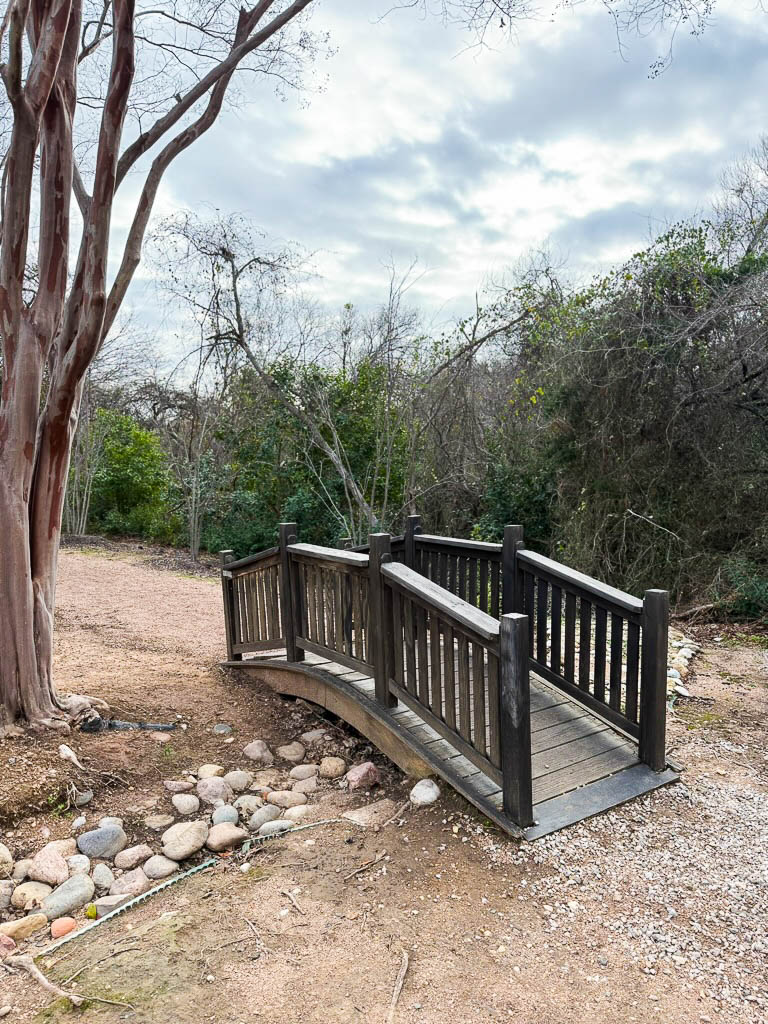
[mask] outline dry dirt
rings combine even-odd
[[[709,629],[690,689],[695,698],[677,703],[670,716],[670,747],[686,769],[681,783],[535,844],[519,845],[489,828],[462,800],[444,789],[440,803],[376,832],[338,823],[297,832],[261,846],[247,875],[232,861],[175,885],[39,962],[59,984],[78,973],[71,990],[102,999],[78,1011],[50,997],[24,976],[0,972],[0,1007],[11,1005],[7,1021],[169,1022],[465,1024],[492,1021],[547,1024],[604,1020],[650,1024],[720,1021],[762,1023],[768,1020],[766,713],[768,706],[768,653],[763,638],[716,634]],[[61,690],[100,694],[122,717],[184,724],[162,745],[146,732],[69,738],[88,771],[81,775],[57,757],[58,738],[7,740],[0,747],[0,824],[3,840],[18,858],[43,846],[46,836],[68,836],[73,812],[66,809],[66,782],[96,789],[88,820],[110,813],[124,817],[131,841],[145,839],[142,820],[147,811],[168,809],[160,781],[208,761],[241,767],[240,750],[253,737],[284,743],[320,723],[309,706],[279,699],[264,688],[218,670],[224,643],[217,581],[175,574],[151,552],[63,550],[58,591],[56,671]],[[409,782],[348,729],[331,725],[331,744],[355,761],[373,755],[384,772],[380,795],[403,801]],[[330,791],[323,806],[329,817],[367,797]],[[388,1018],[391,995],[405,952],[410,962],[395,1014]],[[227,745],[210,731],[218,720],[235,726],[235,742]],[[385,850],[380,862],[352,879],[344,877]]]

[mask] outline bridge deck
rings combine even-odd
[[[297,672],[310,673],[319,681],[354,698],[379,725],[384,725],[470,802],[509,833],[527,839],[535,839],[617,805],[679,777],[673,770],[656,773],[639,762],[637,745],[560,690],[531,674],[531,729],[534,825],[524,830],[515,826],[502,811],[502,794],[498,785],[400,701],[393,709],[384,709],[374,700],[374,681],[371,677],[309,652],[301,668],[285,662],[284,652],[275,651],[242,661],[228,662],[229,667],[282,670],[271,674],[270,682],[279,692],[292,693],[290,675]]]

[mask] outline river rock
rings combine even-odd
[[[164,786],[168,792],[174,794],[190,792],[194,787],[194,783],[186,781],[172,780],[165,780]]]
[[[326,730],[320,729],[315,729],[303,733],[300,738],[305,745],[312,745],[319,742],[326,737],[327,733]]]
[[[382,799],[364,806],[344,812],[342,817],[364,827],[382,826],[393,817],[397,809],[395,803],[389,799]]]
[[[53,886],[37,881],[28,881],[17,886],[13,891],[11,898],[11,905],[18,910],[29,910],[40,907],[43,901],[53,890]]]
[[[249,829],[253,831],[259,831],[262,825],[268,822],[275,820],[280,817],[280,809],[273,805],[268,805],[261,808],[254,813],[249,820],[248,825]]]
[[[142,894],[147,891],[152,887],[152,883],[140,866],[132,870],[127,872],[115,880],[109,891],[110,896],[120,895],[133,898]]]
[[[99,827],[117,826],[123,828],[124,823],[122,818],[115,816],[105,816],[98,820]]]
[[[116,909],[130,901],[131,897],[127,895],[105,895],[94,901],[93,905],[95,909],[97,919],[101,919]]]
[[[51,937],[54,939],[60,938],[70,933],[77,927],[77,923],[75,919],[68,916],[54,919],[51,923]]]
[[[75,854],[65,859],[69,870],[70,875],[79,874],[83,873],[88,875],[91,866],[89,858],[81,854]]]
[[[305,804],[303,805],[299,805],[286,809],[282,818],[295,822],[304,818],[311,808],[309,804]]]
[[[368,761],[351,768],[346,774],[346,780],[350,790],[369,789],[380,783],[380,775],[375,763]]]
[[[204,764],[197,770],[197,777],[199,780],[216,777],[220,777],[224,775],[225,769],[223,766],[215,764]]]
[[[237,798],[234,802],[234,806],[245,818],[254,813],[263,805],[263,801],[261,797],[254,795],[247,794]]]
[[[180,814],[186,816],[194,814],[199,810],[200,802],[199,798],[191,793],[175,794],[172,798],[172,804]]]
[[[166,830],[161,838],[163,846],[163,855],[171,860],[180,861],[191,856],[204,847],[208,834],[208,827],[205,821],[197,820],[188,822],[179,823]]]
[[[41,909],[46,915],[49,920],[68,915],[88,903],[94,895],[95,887],[93,880],[87,875],[79,874],[73,876],[55,889],[42,902]]]
[[[230,805],[224,805],[215,809],[212,816],[213,826],[226,823],[237,825],[239,821],[239,813],[237,807]]]
[[[14,881],[19,882],[25,880],[28,876],[29,868],[32,862],[32,858],[24,858],[15,863],[11,876]]]
[[[286,832],[293,828],[293,822],[285,819],[280,819],[266,822],[258,829],[258,836],[271,836]]]
[[[89,804],[94,799],[94,791],[88,788],[87,790],[75,792],[74,803],[76,807],[83,807]]]
[[[30,880],[44,883],[52,887],[59,885],[69,877],[69,871],[65,858],[50,844],[46,844],[33,858],[28,872]]]
[[[0,934],[7,936],[17,942],[33,934],[48,925],[48,919],[44,913],[37,913],[25,916],[16,920],[0,924]]]
[[[46,845],[54,850],[66,859],[68,857],[77,854],[77,843],[74,837],[64,839],[54,840]]]
[[[287,790],[275,791],[268,794],[267,798],[267,802],[281,808],[287,808],[301,805],[307,803],[307,798],[305,794]]]
[[[13,858],[8,847],[1,843],[0,844],[0,879],[10,878],[13,872],[14,864]]]
[[[79,830],[85,825],[87,820],[85,815],[80,815],[71,822],[71,830],[74,832]]]
[[[209,831],[205,846],[214,852],[218,852],[229,849],[248,838],[248,834],[246,830],[239,828],[235,825],[229,822],[214,824]]]
[[[91,874],[92,879],[97,890],[101,892],[105,892],[109,890],[114,881],[114,874],[107,864],[100,863],[95,866]]]
[[[268,766],[273,763],[274,757],[266,742],[262,740],[254,740],[243,749],[243,754],[248,758],[261,764]]]
[[[223,776],[224,780],[231,788],[235,792],[242,793],[253,783],[253,776],[250,772],[239,770],[234,770],[227,773]]]
[[[289,776],[292,780],[301,781],[317,776],[319,766],[316,764],[299,764],[290,770]]]
[[[295,782],[292,787],[292,791],[305,794],[313,792],[317,790],[317,781],[315,776],[311,776],[311,777]]]
[[[330,756],[322,758],[320,764],[318,773],[322,778],[335,779],[342,777],[345,773],[346,769],[345,761],[341,757]]]
[[[197,784],[197,793],[201,800],[213,806],[218,799],[226,803],[231,802],[234,796],[232,789],[221,777],[213,776],[201,779]]]
[[[164,879],[168,877],[178,870],[178,862],[161,855],[155,855],[144,863],[143,868],[144,872],[149,879],[156,880]]]
[[[170,826],[174,824],[175,819],[172,815],[162,814],[148,816],[144,820],[144,824],[153,831],[160,832],[166,829]]]
[[[121,825],[109,823],[94,830],[83,833],[77,838],[77,846],[79,851],[92,859],[97,858],[111,859],[127,846],[128,839]]]
[[[304,759],[306,752],[305,747],[297,741],[278,747],[276,751],[277,756],[294,764],[298,764]]]
[[[226,723],[217,723],[212,730],[213,734],[219,736],[227,736],[231,735],[233,731],[232,726]]]
[[[115,866],[120,869],[129,870],[136,868],[153,855],[153,850],[146,844],[141,844],[121,851],[114,859]]]
[[[422,779],[411,790],[409,796],[410,802],[416,807],[421,807],[430,805],[436,802],[440,796],[440,790],[436,783],[430,779]]]
[[[13,892],[16,886],[14,882],[8,879],[0,881],[0,912],[8,909],[11,905],[11,900]]]

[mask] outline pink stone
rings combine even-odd
[[[51,922],[51,937],[55,939],[68,934],[76,928],[77,922],[71,917],[61,917]]]
[[[13,954],[17,947],[15,941],[10,937],[0,933],[0,960]]]
[[[346,775],[346,779],[350,790],[367,789],[380,783],[380,777],[377,767],[369,761],[355,766],[348,771]]]

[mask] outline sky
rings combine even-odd
[[[157,201],[158,216],[186,208],[244,214],[276,241],[295,241],[312,252],[317,275],[308,287],[332,310],[349,301],[369,309],[385,298],[390,262],[403,269],[417,259],[420,275],[408,295],[435,322],[472,312],[477,292],[521,263],[531,251],[546,248],[577,278],[587,277],[632,254],[668,223],[707,209],[725,166],[745,153],[768,128],[768,16],[748,0],[720,5],[703,37],[678,33],[672,63],[660,77],[649,76],[650,63],[669,45],[664,39],[627,37],[620,50],[611,18],[601,6],[585,3],[517,26],[514,38],[480,50],[462,30],[407,9],[385,13],[390,4],[379,0],[323,0],[313,17],[314,28],[328,30],[336,53],[316,70],[328,80],[321,92],[279,100],[268,88],[254,88],[239,108],[225,113],[210,133],[172,165]],[[144,269],[128,300],[139,317],[151,316],[150,269]],[[131,206],[130,187],[122,201],[125,218]]]

